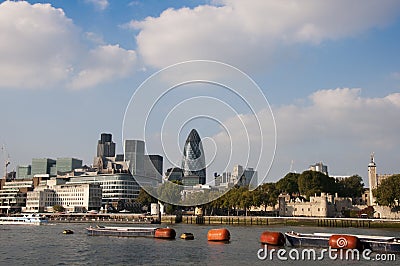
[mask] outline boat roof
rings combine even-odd
[[[382,236],[366,235],[348,234],[343,234],[346,235],[351,235],[356,237],[360,239],[367,239],[374,240],[379,241],[377,240],[390,241],[396,239],[395,237],[387,236]],[[293,232],[289,232],[289,233],[295,234],[299,236],[314,236],[325,237],[329,237],[335,234],[341,234],[339,233],[326,233],[318,232],[310,234],[306,234]]]

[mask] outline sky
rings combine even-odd
[[[204,1],[159,1],[60,0],[56,1],[1,1],[0,6],[0,144],[5,147],[0,155],[2,161],[9,155],[11,163],[8,170],[30,163],[32,158],[77,157],[89,165],[93,163],[97,141],[102,132],[112,133],[119,153],[123,153],[122,139],[133,136],[145,140],[148,153],[164,155],[164,169],[180,162],[182,145],[191,128],[196,128],[204,142],[206,157],[209,163],[208,174],[230,170],[236,164],[257,168],[265,182],[276,181],[290,171],[302,172],[317,161],[326,164],[330,175],[361,175],[367,186],[367,166],[373,151],[379,174],[400,173],[400,52],[400,2],[396,0],[370,1],[310,1],[226,0]],[[177,82],[186,83],[165,94],[161,94]],[[149,121],[147,133],[142,135],[144,116]],[[211,82],[185,82],[204,78]],[[158,93],[163,96],[153,103]],[[219,81],[230,86],[218,86]]]

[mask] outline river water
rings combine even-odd
[[[231,265],[303,265],[340,265],[344,263],[354,265],[377,265],[377,261],[369,261],[365,260],[355,261],[332,260],[325,258],[320,261],[311,261],[307,260],[297,261],[293,260],[281,261],[275,257],[271,260],[260,260],[257,255],[258,250],[262,247],[259,241],[260,234],[265,230],[286,232],[287,231],[294,231],[306,233],[317,232],[327,232],[395,236],[400,237],[400,229],[333,228],[313,227],[253,226],[223,226],[231,232],[231,241],[227,243],[216,243],[207,241],[207,233],[209,229],[220,227],[207,225],[174,224],[170,226],[176,230],[177,236],[176,240],[164,240],[149,238],[130,238],[99,236],[87,236],[85,229],[91,224],[73,223],[50,224],[41,226],[5,225],[0,225],[0,265]],[[183,240],[178,237],[182,232],[192,232],[195,236],[195,240]],[[400,255],[396,253],[396,261],[380,263],[383,265],[399,265]],[[62,234],[63,229],[72,229],[75,233],[71,235]],[[292,248],[286,247],[287,252]],[[374,258],[374,253],[369,256]],[[119,224],[117,226],[129,226]]]

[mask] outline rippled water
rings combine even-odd
[[[0,225],[0,265],[7,265],[139,265],[271,265],[271,261],[267,260],[263,261],[258,259],[257,252],[261,247],[259,240],[260,234],[266,230],[279,231],[283,232],[292,230],[302,232],[336,232],[358,234],[368,234],[394,236],[400,237],[400,231],[396,229],[390,230],[351,228],[321,228],[307,227],[225,226],[231,233],[231,240],[228,244],[208,242],[207,237],[208,230],[217,226],[205,226],[181,224],[171,225],[177,232],[177,240],[162,240],[150,238],[124,238],[101,236],[86,236],[85,228],[90,224],[69,224],[61,223],[40,226]],[[339,260],[335,261],[327,260],[315,262],[303,261],[299,262],[289,260],[285,262],[274,259],[273,264],[289,264],[293,265],[304,264],[320,265],[325,264],[344,264]],[[188,241],[179,239],[180,234],[184,232],[192,232],[195,236],[195,240]],[[76,234],[68,235],[62,234],[63,229],[72,229]],[[361,261],[364,264],[376,265],[376,262]],[[398,262],[386,262],[385,265],[397,265]],[[396,260],[400,261],[400,256],[396,255]],[[350,262],[355,265],[361,262]]]

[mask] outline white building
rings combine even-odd
[[[35,188],[35,190],[27,193],[27,199],[25,211],[30,212],[34,212],[53,211],[53,206],[58,205],[63,206],[67,211],[74,212],[79,212],[91,210],[99,210],[101,207],[102,191],[100,186],[96,184],[59,184],[61,185],[41,186]]]

